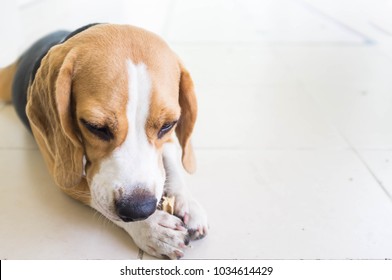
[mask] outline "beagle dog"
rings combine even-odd
[[[127,25],[93,24],[81,28],[73,32],[59,31],[40,39],[13,64],[0,70],[0,100],[12,102],[21,120],[33,134],[46,163],[47,167],[55,182],[65,193],[95,209],[130,234],[136,244],[144,251],[153,256],[175,259],[182,258],[190,240],[200,239],[207,234],[208,224],[205,212],[198,202],[194,200],[185,186],[183,168],[191,174],[195,169],[195,159],[190,139],[196,119],[197,105],[191,76],[177,56],[164,41],[154,34],[142,29]],[[174,215],[156,209],[163,195],[176,196]]]

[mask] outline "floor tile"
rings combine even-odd
[[[220,86],[218,87],[200,87],[197,93],[199,102],[199,111],[197,124],[195,129],[194,142],[196,147],[222,149],[220,148],[247,149],[255,148],[272,149],[318,149],[322,148],[329,149],[333,148],[344,149],[349,147],[346,142],[332,125],[323,118],[316,103],[306,95],[300,87],[288,86]]]
[[[371,171],[380,183],[384,188],[388,195],[392,198],[392,150],[358,150],[358,152]]]
[[[19,54],[17,51],[18,47],[21,43],[21,26],[16,1],[3,1],[0,5],[1,9],[0,16],[0,26],[12,26],[12,32],[10,32],[10,28],[0,28],[0,36],[2,39],[0,57],[0,68],[12,63],[16,59]]]
[[[22,51],[41,36],[60,29],[73,30],[90,23],[109,23],[130,24],[139,26],[150,30],[159,34],[165,34],[166,20],[171,4],[170,0],[161,1],[157,0],[140,1],[118,0],[107,1],[105,0],[95,0],[92,6],[90,0],[70,0],[66,1],[58,0],[43,0],[37,2],[33,5],[28,5],[21,9],[21,19],[23,28],[24,40]],[[50,10],[51,12],[46,14],[38,22],[35,17],[45,10]]]
[[[345,259],[392,258],[392,243],[390,237],[392,233],[392,203],[353,152],[335,151],[267,151],[263,152],[221,151],[198,151],[199,167],[197,175],[189,178],[190,187],[206,208],[210,219],[210,235],[203,240],[194,242],[186,257],[191,258],[216,258],[297,259]]]
[[[352,0],[333,1],[317,0],[305,0],[304,3],[310,8],[332,18],[341,25],[354,31],[366,37],[368,41],[372,41],[378,44],[387,38],[389,30],[391,30],[391,21],[389,16],[392,11],[392,6],[389,0],[380,1],[376,6],[373,1],[355,1],[354,5]]]
[[[173,0],[149,0],[145,1],[131,0],[122,0],[122,8],[123,22],[129,24],[135,25],[156,33],[162,36],[167,37],[168,22],[168,18],[171,14],[172,6],[173,8]]]
[[[360,148],[376,148],[387,149],[391,148],[392,132],[390,128],[391,110],[391,99],[392,81],[388,73],[392,71],[392,61],[376,47],[338,47],[334,46],[314,47],[303,47],[278,47],[274,50],[281,55],[281,59],[287,63],[292,72],[301,82],[304,88],[317,104],[325,115],[346,139],[350,145]]]
[[[342,27],[330,18],[321,16],[308,8],[300,1],[279,0],[273,1],[258,1],[254,0],[236,1],[204,1],[176,1],[170,21],[169,38],[177,42],[247,42],[296,42],[300,41],[321,42],[352,42],[359,43],[363,42],[363,38],[356,33]]]
[[[304,84],[339,85],[360,85],[365,86],[381,84],[388,86],[392,84],[389,74],[392,68],[392,61],[389,59],[374,46],[333,46],[321,45],[319,46],[275,46],[274,50],[281,60],[285,62],[291,71],[291,74],[295,76]]]
[[[136,259],[139,251],[129,236],[121,229],[113,225],[93,210],[70,198],[61,192],[54,184],[47,171],[42,158],[38,151],[22,150],[0,150],[0,166],[1,190],[0,203],[1,207],[0,216],[1,229],[0,234],[0,259]]]
[[[241,13],[235,1],[209,1],[204,0],[200,1],[176,1],[172,12],[172,16],[169,22],[169,39],[173,41],[187,42],[202,41],[212,42],[229,41],[251,41],[255,39],[257,35],[250,25],[245,19],[245,15]],[[202,22],[204,24],[195,24],[195,22]]]
[[[5,105],[0,111],[0,135],[1,133],[0,142],[0,149],[31,149],[36,150],[38,148],[32,136],[29,132],[23,125],[17,116],[14,108],[10,105]]]
[[[347,84],[332,83],[328,85],[316,85],[308,84],[304,87],[322,110],[324,114],[339,131],[351,145],[359,149],[392,149],[392,128],[391,124],[392,116],[392,82],[382,82],[378,83],[374,82],[361,84],[361,81],[356,84],[347,85]]]
[[[275,54],[270,46],[261,44],[249,45],[226,45],[218,44],[214,45],[206,44],[184,44],[172,43],[172,47],[182,60],[190,72],[197,86],[198,85],[214,85],[218,86],[239,85],[245,86],[254,85],[289,84],[296,84],[298,81],[287,68],[286,64]]]

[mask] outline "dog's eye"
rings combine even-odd
[[[83,119],[81,119],[81,121],[86,128],[93,134],[98,137],[102,140],[107,141],[114,139],[114,136],[110,129],[107,125],[103,126],[98,125],[90,123],[87,121]]]
[[[177,122],[178,121],[173,121],[175,122],[166,123],[162,126],[158,133],[158,138],[161,139],[166,133],[170,131]]]

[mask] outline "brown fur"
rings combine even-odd
[[[16,62],[4,68],[0,68],[0,101],[3,101],[9,103],[11,102],[13,78],[17,69],[17,67],[18,63]]]
[[[158,36],[136,27],[104,24],[95,26],[73,37],[64,43],[52,48],[44,58],[29,91],[27,113],[33,132],[50,172],[59,186],[71,196],[89,205],[90,199],[88,183],[99,168],[100,162],[125,140],[128,129],[126,110],[128,95],[128,74],[126,70],[126,62],[129,58],[134,64],[143,63],[147,66],[152,82],[152,93],[149,116],[146,126],[146,132],[149,140],[161,153],[164,142],[171,141],[172,132],[161,139],[157,139],[157,133],[164,123],[179,119],[176,132],[183,150],[183,165],[187,171],[192,172],[195,168],[194,156],[190,140],[196,117],[197,108],[192,79],[177,57]],[[81,122],[81,118],[95,124],[109,126],[115,137],[112,141],[102,141],[90,133]],[[83,176],[83,155],[87,157],[86,177]]]
[[[76,58],[73,52],[60,47],[54,47],[43,60],[34,82],[29,89],[28,103],[26,109],[33,133],[36,139],[50,172],[54,178],[57,185],[64,189],[72,188],[80,184],[82,180],[83,166],[83,157],[84,151],[76,133],[70,111],[71,99],[71,89],[74,59]],[[84,193],[83,197],[88,195]]]
[[[191,136],[196,121],[197,113],[197,105],[196,96],[194,91],[194,87],[192,79],[188,71],[180,63],[181,69],[180,88],[179,101],[182,111],[180,119],[176,129],[177,136],[182,147],[183,153],[182,158],[182,162],[184,167],[189,173],[193,173],[196,169],[196,165],[195,158],[191,141]]]

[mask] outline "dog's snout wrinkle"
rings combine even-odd
[[[157,199],[153,194],[148,191],[141,189],[137,189],[129,195],[123,195],[115,200],[115,204],[116,212],[120,219],[126,222],[131,222],[143,220],[147,218],[155,212],[157,204]]]

